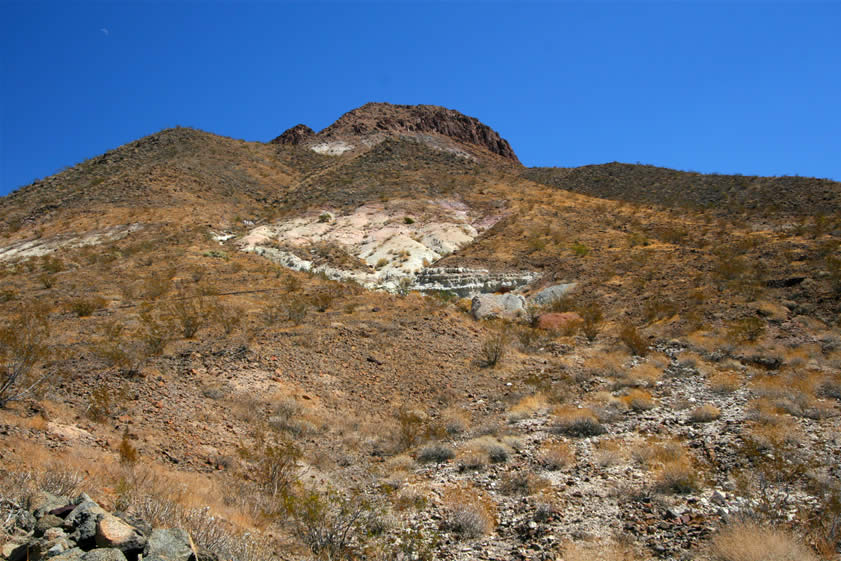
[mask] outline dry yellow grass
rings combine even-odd
[[[529,417],[541,411],[545,411],[548,406],[547,400],[541,392],[521,398],[511,409],[508,414],[509,421],[518,421]]]
[[[575,452],[568,443],[562,441],[560,442],[547,442],[542,445],[538,454],[538,458],[541,465],[547,469],[552,470],[561,470],[576,464],[576,459]]]
[[[737,372],[731,371],[724,371],[720,372],[716,372],[709,377],[708,384],[713,392],[720,394],[725,394],[732,393],[740,387],[742,378]]]
[[[742,523],[726,527],[712,539],[711,552],[715,561],[817,561],[818,557],[813,552],[787,531],[750,523]]]
[[[689,420],[694,423],[701,423],[710,422],[719,418],[721,414],[721,410],[717,407],[711,404],[705,404],[694,409],[689,415]]]
[[[620,399],[626,406],[635,411],[646,411],[652,409],[656,406],[655,402],[651,394],[647,391],[635,388],[630,390],[624,395]]]
[[[597,542],[588,542],[578,541],[567,544],[562,547],[564,561],[647,561],[654,558],[645,552],[628,544],[618,543],[612,540],[601,540]]]

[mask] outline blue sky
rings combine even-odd
[[[479,118],[507,138],[525,165],[573,166],[612,161],[639,162],[704,172],[814,176],[841,179],[841,3],[673,2],[610,3],[398,2],[360,3],[274,2],[12,2],[0,0],[0,195],[137,138],[180,124],[236,138],[267,141],[301,121],[319,131],[347,111],[369,101],[440,104]]]

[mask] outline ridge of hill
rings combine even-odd
[[[841,211],[841,183],[832,180],[795,176],[771,177],[717,174],[705,174],[646,165],[612,162],[607,164],[590,165],[573,168],[551,167],[534,167],[523,170],[522,175],[531,180],[566,190],[601,198],[617,200],[640,204],[653,204],[668,207],[710,210],[729,215],[742,213],[767,214],[829,215]]]

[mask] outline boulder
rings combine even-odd
[[[550,313],[542,314],[538,317],[537,324],[538,328],[547,330],[560,331],[573,328],[577,325],[581,324],[583,320],[579,314],[574,312],[565,312],[561,313]]]
[[[194,544],[190,536],[185,530],[178,528],[172,529],[159,529],[153,530],[148,539],[148,546],[146,555],[144,555],[144,561],[194,561],[198,558]]]
[[[74,547],[61,553],[49,557],[50,561],[80,561],[85,554],[83,550],[77,547]]]
[[[71,531],[70,538],[77,542],[84,549],[88,549],[94,545],[94,540],[97,529],[97,522],[106,515],[106,511],[93,501],[83,495],[80,499],[79,504],[67,516],[64,522],[64,527]]]
[[[566,283],[549,286],[541,290],[530,298],[530,303],[538,307],[543,307],[547,306],[556,300],[562,297],[577,286],[577,283]]]
[[[96,527],[95,542],[97,547],[112,548],[117,548],[124,552],[141,552],[145,547],[147,540],[140,532],[122,520],[111,514],[107,514],[97,521]]]
[[[44,535],[46,531],[52,528],[63,526],[64,520],[57,516],[50,514],[46,514],[38,520],[34,528],[36,536]]]
[[[33,512],[34,516],[39,519],[48,513],[53,510],[70,504],[70,499],[66,497],[54,495],[45,491],[40,491],[33,494],[30,500],[30,508]]]
[[[123,552],[115,548],[97,548],[89,551],[81,557],[81,561],[128,561],[123,553]]]
[[[524,318],[527,315],[525,298],[521,295],[517,294],[508,293],[506,294],[480,294],[474,297],[471,302],[471,311],[475,319],[491,319],[498,318],[511,320]]]

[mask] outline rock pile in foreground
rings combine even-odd
[[[55,561],[198,561],[195,544],[185,530],[176,528],[172,529],[152,528],[142,522],[121,517],[107,512],[84,493],[74,499],[41,492],[32,497],[28,509],[19,509],[15,514],[14,535],[0,550],[0,558],[10,561],[37,561],[48,559]]]

